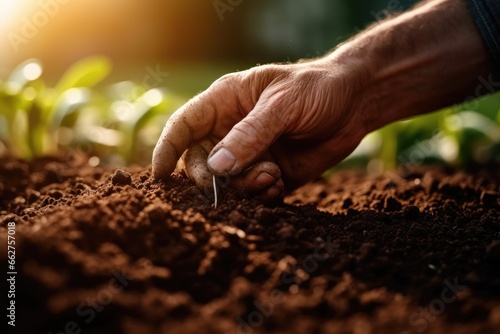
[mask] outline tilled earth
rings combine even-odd
[[[149,168],[133,167],[117,170],[90,167],[79,160],[40,159],[32,163],[6,158],[0,162],[1,259],[7,260],[6,229],[15,222],[16,258],[16,327],[7,326],[12,333],[357,333],[500,333],[500,168],[496,166],[464,172],[445,168],[419,168],[403,176],[396,173],[374,176],[352,171],[338,172],[327,182],[319,180],[309,184],[286,197],[285,203],[266,207],[254,199],[241,199],[232,190],[222,187],[218,207],[189,181],[179,176],[166,183],[154,182]]]

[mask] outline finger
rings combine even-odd
[[[279,166],[272,162],[268,161],[263,161],[257,163],[251,167],[241,175],[234,178],[234,180],[230,183],[237,188],[241,193],[247,196],[258,195],[263,202],[268,203],[273,202],[282,198],[284,191],[284,186]]]
[[[261,156],[277,138],[283,134],[287,126],[285,114],[279,109],[272,106],[276,104],[270,101],[278,99],[282,96],[283,92],[277,92],[272,100],[268,97],[261,98],[255,107],[243,120],[236,124],[210,154],[208,162],[209,167],[216,175],[236,175],[247,168]]]
[[[167,122],[157,143],[153,152],[152,163],[152,169],[154,177],[158,179],[166,179],[171,174],[175,167],[178,160],[189,145],[195,141],[200,139],[209,134],[214,124],[216,117],[216,111],[210,94],[206,91],[191,100],[173,114]]]
[[[264,202],[268,203],[273,202],[283,197],[284,191],[285,191],[284,186],[283,180],[279,179],[278,181],[274,183],[274,184],[263,191],[260,195],[260,199]]]
[[[232,186],[239,190],[240,193],[248,195],[259,193],[264,191],[271,187],[281,179],[281,172],[279,167],[274,162],[267,161],[257,163],[240,175],[232,178],[231,183]]]
[[[207,160],[208,154],[214,145],[208,140],[203,140],[203,141],[195,143],[191,145],[183,156],[184,164],[184,168],[187,175],[192,181],[194,181],[198,188],[205,190],[211,189],[213,186],[213,174],[208,168],[207,164]]]
[[[252,166],[243,173],[239,175],[231,177],[225,184],[236,189],[242,196],[247,197],[258,194],[265,203],[280,197],[283,193],[284,188],[279,166],[272,162],[268,161],[261,161]],[[213,174],[208,168],[206,161],[208,154],[212,149],[214,145],[210,140],[202,140],[191,145],[182,157],[181,162],[178,166],[183,169],[186,174],[200,189],[208,191],[213,187]]]

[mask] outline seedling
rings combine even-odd
[[[6,80],[0,79],[0,140],[9,153],[19,157],[28,159],[49,154],[55,154],[62,150],[81,150],[85,153],[103,158],[120,157],[111,161],[136,162],[140,152],[146,151],[145,147],[151,148],[155,145],[153,131],[159,131],[171,112],[183,104],[184,100],[161,88],[146,89],[130,81],[111,85],[114,90],[103,88],[102,83],[111,71],[111,62],[105,57],[91,57],[80,60],[69,68],[54,87],[49,87],[42,79],[43,65],[36,59],[27,60],[14,69]],[[150,153],[145,155],[149,159]]]
[[[0,138],[4,142],[11,153],[23,158],[30,158],[43,155],[58,153],[59,129],[64,126],[74,127],[77,118],[83,107],[91,103],[94,93],[89,89],[102,81],[110,73],[111,65],[107,59],[100,57],[91,57],[74,64],[63,76],[54,88],[48,87],[41,78],[43,71],[42,63],[35,59],[29,59],[15,68],[7,80],[0,86],[0,116],[6,120],[6,126],[0,134]]]
[[[217,208],[218,200],[218,195],[217,191],[219,190],[217,190],[216,177],[214,173],[213,177],[213,181],[214,197],[214,208]]]

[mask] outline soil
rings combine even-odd
[[[179,175],[164,183],[153,181],[150,168],[138,167],[115,170],[89,166],[77,157],[70,160],[50,158],[27,162],[6,157],[0,164],[0,225],[3,248],[9,222],[15,222],[16,258],[15,304],[16,328],[9,326],[9,332],[22,333],[423,333],[500,333],[500,166],[462,171],[441,167],[429,167],[375,176],[353,171],[338,172],[328,181],[318,180],[303,187],[287,197],[283,203],[265,206],[256,199],[242,199],[229,188],[222,189],[218,207],[189,181]],[[7,253],[2,250],[0,257],[7,261]]]

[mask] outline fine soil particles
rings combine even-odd
[[[15,327],[6,326],[11,333],[311,333],[500,333],[500,169],[498,165],[463,171],[444,167],[418,167],[376,176],[354,171],[337,172],[328,181],[320,180],[307,184],[286,197],[284,202],[264,205],[257,199],[242,199],[231,188],[220,186],[218,207],[214,208],[211,193],[198,190],[192,182],[179,175],[166,182],[154,181],[149,167],[131,167],[120,170],[88,166],[85,160],[75,157],[65,160],[50,157],[29,162],[5,157],[0,163],[0,226],[2,238],[1,263],[7,263],[6,241],[9,225],[15,232]]]

